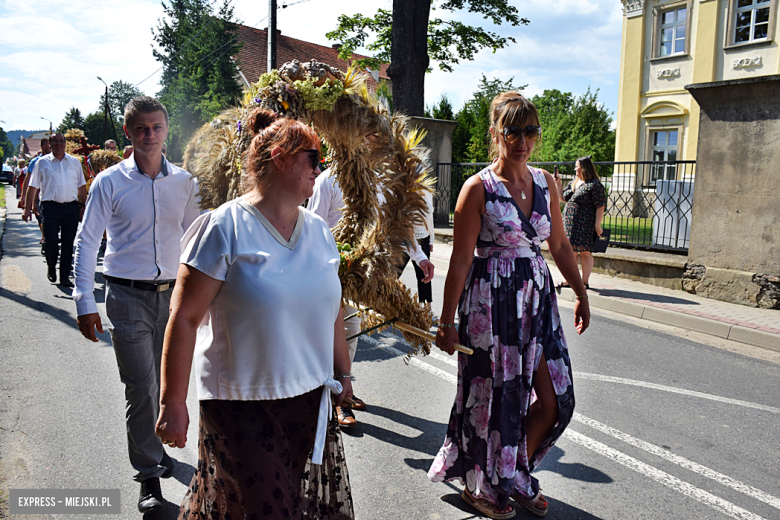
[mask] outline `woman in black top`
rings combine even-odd
[[[559,192],[562,200],[566,201],[564,213],[564,228],[571,244],[580,261],[582,273],[582,280],[588,288],[588,281],[593,268],[594,261],[591,253],[596,236],[602,236],[602,225],[606,203],[606,194],[604,186],[600,181],[590,156],[578,158],[575,164],[576,177],[563,190],[560,178],[556,176]],[[568,286],[563,282],[562,286]]]

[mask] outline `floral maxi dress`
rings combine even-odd
[[[485,209],[475,255],[459,304],[459,335],[461,343],[474,350],[473,355],[458,354],[457,390],[445,440],[428,473],[429,478],[436,482],[458,479],[475,497],[484,498],[503,507],[511,494],[518,492],[531,498],[539,490],[538,481],[530,475],[565,429],[572,418],[575,403],[570,362],[550,273],[540,250],[540,244],[549,237],[551,230],[548,186],[543,171],[531,168],[534,183],[531,219],[526,218],[504,185],[487,167],[479,173],[485,192]],[[559,420],[528,461],[526,445],[526,420],[530,405],[537,398],[532,388],[539,361],[543,353],[559,405]]]

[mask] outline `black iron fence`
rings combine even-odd
[[[617,245],[686,253],[689,245],[696,161],[667,161],[663,162],[641,161],[637,162],[596,162],[597,171],[608,193],[603,227],[611,229],[611,243]],[[438,163],[437,182],[434,200],[434,220],[437,227],[452,227],[454,210],[461,187],[467,178],[485,168],[489,163]],[[565,187],[574,177],[574,162],[542,162],[529,164],[552,172],[557,165]]]

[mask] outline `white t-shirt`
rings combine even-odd
[[[258,210],[239,198],[199,217],[182,238],[182,262],[224,283],[211,304],[199,329],[194,359],[199,400],[255,400],[278,399],[297,396],[322,386],[333,376],[334,324],[339,311],[341,288],[338,273],[340,258],[330,230],[323,220],[306,209],[300,208],[298,221],[290,241],[286,242]]]

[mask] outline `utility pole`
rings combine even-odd
[[[120,143],[118,138],[115,125],[110,111],[109,102],[109,91],[108,86],[103,79],[98,75],[97,79],[104,83],[105,87],[104,119],[104,125],[103,136],[107,136],[106,127],[109,119],[111,123],[112,132],[114,136],[114,140],[119,147]]]
[[[269,0],[268,31],[268,48],[267,73],[277,68],[277,36],[276,32],[277,20],[277,0]]]

